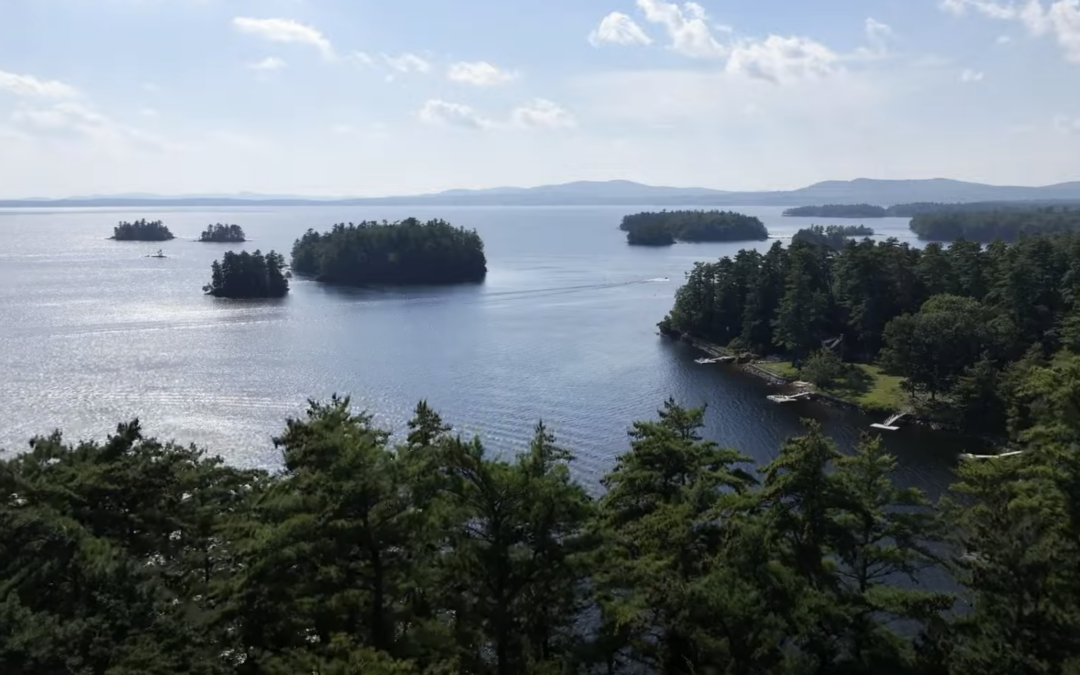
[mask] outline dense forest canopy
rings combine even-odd
[[[226,225],[218,223],[216,224],[207,226],[206,230],[201,233],[199,241],[204,242],[227,243],[240,243],[246,241],[246,237],[242,228],[235,224]]]
[[[992,211],[964,211],[936,212],[917,214],[911,219],[910,228],[922,240],[951,241],[962,238],[983,243],[989,243],[998,239],[1008,242],[1015,241],[1025,235],[1045,234],[1080,231],[1080,209],[1049,206],[1033,209],[1008,209]]]
[[[656,246],[667,246],[675,244],[675,239],[669,226],[662,222],[648,222],[641,225],[634,227],[627,232],[627,242],[631,245]]]
[[[1080,393],[1080,358],[1065,354],[1052,365],[1031,368],[1017,384],[1027,398],[1011,419],[1024,443],[1022,455],[959,465],[955,486],[939,504],[892,481],[896,463],[877,438],[863,437],[852,454],[842,455],[814,422],[779,447],[774,461],[756,470],[741,453],[702,439],[703,411],[666,402],[657,419],[632,424],[628,446],[603,479],[604,494],[593,498],[569,471],[575,456],[541,423],[521,454],[459,435],[422,401],[399,443],[343,398],[316,403],[275,437],[284,465],[275,473],[231,467],[197,449],[148,439],[137,421],[121,424],[107,441],[69,443],[58,432],[32,440],[29,451],[0,460],[0,665],[6,675],[68,674],[107,675],[352,675],[626,673],[769,675],[1031,675],[1076,673],[1080,662],[1080,415],[1069,414]],[[921,586],[930,567],[951,577],[949,594]]]
[[[453,226],[444,220],[433,220],[423,223],[413,217],[399,222],[362,222],[357,225],[336,224],[329,232],[320,233],[310,229],[294,244],[292,251],[292,269],[298,273],[312,276],[321,281],[353,285],[382,284],[439,284],[479,282],[485,278],[487,269],[483,243],[476,231]]]
[[[812,225],[811,227],[800,229],[793,237],[793,242],[802,242],[824,246],[838,250],[844,247],[851,238],[873,236],[875,232],[872,228],[862,225],[830,225],[826,226]]]
[[[214,261],[211,266],[212,272],[211,282],[203,288],[204,292],[215,297],[236,298],[275,298],[285,296],[289,290],[289,272],[285,271],[285,261],[283,256],[271,250],[264,255],[257,249],[254,253],[242,252],[238,253],[230,251],[225,253],[221,261]]]
[[[132,222],[122,221],[115,227],[112,239],[126,241],[165,241],[173,239],[173,235],[161,220],[151,221],[142,219]]]
[[[840,252],[797,242],[786,248],[777,243],[767,253],[745,250],[715,263],[697,263],[678,292],[672,312],[659,324],[669,334],[687,333],[723,345],[731,345],[760,354],[785,353],[798,362],[820,350],[824,341],[842,337],[846,356],[853,360],[877,363],[902,378],[909,393],[931,405],[948,406],[944,412],[982,433],[1004,432],[1004,414],[1015,394],[1017,376],[1061,349],[1080,350],[1080,233],[1026,237],[1011,246],[998,241],[988,247],[960,239],[947,248],[935,243],[921,250],[893,240],[848,242]]]
[[[691,242],[728,241],[753,241],[766,240],[769,232],[759,218],[728,211],[679,210],[673,211],[664,210],[660,212],[645,212],[624,216],[620,226],[621,230],[632,233],[639,228],[648,228],[648,232],[655,232],[657,228],[666,228],[673,239]]]
[[[790,217],[816,217],[839,218],[876,218],[885,217],[887,213],[884,207],[863,203],[865,204],[830,204],[818,206],[806,206],[790,208],[783,212],[783,216]]]

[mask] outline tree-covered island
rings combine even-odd
[[[627,241],[629,245],[646,246],[667,246],[674,245],[676,242],[671,229],[665,224],[661,222],[648,222],[630,229],[627,233]]]
[[[211,282],[202,288],[206,294],[217,297],[243,299],[262,298],[277,298],[285,296],[289,290],[289,281],[290,273],[285,270],[285,261],[283,256],[273,251],[264,254],[257,250],[253,253],[245,252],[236,253],[231,251],[225,253],[221,261],[214,261],[211,266],[212,276]]]
[[[1018,383],[1034,367],[1050,367],[1062,352],[1080,352],[1080,234],[1031,235],[1009,245],[998,240],[987,247],[961,239],[947,247],[934,243],[921,250],[895,241],[850,241],[839,251],[796,241],[788,249],[777,243],[766,254],[747,249],[713,263],[697,263],[677,293],[673,310],[659,324],[663,333],[686,335],[762,356],[778,355],[782,362],[761,366],[787,377],[807,379],[863,407],[886,410],[912,409],[982,434],[1005,434],[1007,413],[1023,395]]]
[[[1027,235],[1048,234],[1080,231],[1080,208],[1047,206],[1036,208],[1020,209],[1014,208],[986,211],[968,211],[960,210],[919,213],[912,218],[910,228],[921,240],[942,241],[954,241],[962,238],[983,243],[989,243],[998,239],[1011,242]]]
[[[1079,357],[1071,356],[1016,372],[1021,401],[1007,416],[1021,441],[1021,455],[960,463],[952,489],[937,504],[896,474],[897,462],[878,437],[863,436],[851,453],[842,453],[815,422],[776,446],[773,461],[757,468],[740,452],[703,439],[704,412],[667,401],[653,418],[634,422],[594,497],[572,470],[577,448],[561,446],[551,429],[539,423],[524,449],[460,434],[421,400],[401,440],[340,398],[316,403],[272,433],[282,464],[272,471],[230,466],[204,450],[148,438],[138,420],[123,423],[104,441],[69,441],[58,432],[34,439],[25,453],[0,453],[0,659],[5,675],[892,675],[1073,675],[1080,660],[1080,472]]]
[[[628,243],[635,244],[655,242],[651,245],[665,245],[669,242],[660,235],[660,230],[666,230],[671,239],[688,242],[764,241],[768,239],[768,231],[762,222],[756,217],[728,211],[681,210],[669,211],[665,210],[658,212],[645,212],[624,216],[619,228],[628,233]],[[634,234],[640,230],[642,234]]]
[[[834,218],[881,218],[887,215],[886,207],[862,203],[864,204],[831,204],[816,206],[803,206],[786,209],[782,214],[786,217],[811,217]]]
[[[119,241],[165,241],[174,239],[174,236],[161,220],[151,221],[142,219],[132,222],[122,221],[115,227],[111,239]]]
[[[812,225],[811,227],[800,229],[793,237],[793,242],[802,242],[825,246],[837,250],[841,249],[852,238],[873,236],[875,233],[873,229],[862,225],[830,225],[826,226]]]
[[[241,243],[246,241],[245,233],[241,227],[235,224],[224,224],[219,223],[212,225],[208,225],[206,229],[200,235],[199,242],[226,243]]]
[[[319,281],[350,285],[387,285],[446,284],[482,282],[487,272],[483,241],[475,231],[453,226],[444,220],[433,220],[423,223],[413,217],[399,222],[366,222],[334,225],[330,231],[323,233],[310,229],[294,243],[292,251],[292,268],[295,273],[312,276]]]

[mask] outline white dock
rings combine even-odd
[[[778,395],[780,394],[769,395],[765,398],[775,403],[787,403],[797,401],[805,398],[809,398],[812,392],[803,392],[798,394],[787,396],[789,395]]]
[[[899,427],[894,424],[909,413],[902,412],[901,413],[897,413],[891,416],[882,423],[876,423],[869,425],[874,428],[891,431],[899,430]]]
[[[1012,451],[995,455],[978,455],[967,453],[961,453],[960,458],[967,460],[985,460],[1001,458],[1015,456],[1023,454],[1023,451]]]
[[[695,360],[695,363],[704,365],[707,364],[730,362],[735,360],[735,356],[719,356],[721,357],[709,358],[699,358]]]

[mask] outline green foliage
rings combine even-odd
[[[923,240],[952,241],[963,238],[968,240],[987,243],[997,240],[1013,242],[1026,235],[1076,232],[1080,227],[1080,209],[1065,207],[1047,206],[1023,210],[1015,209],[1000,209],[977,211],[961,211],[953,210],[915,214],[909,228]]]
[[[240,243],[246,240],[243,230],[240,226],[234,224],[228,225],[219,223],[212,225],[208,225],[205,231],[200,234],[199,242]]]
[[[396,223],[361,222],[357,225],[337,224],[328,232],[322,234],[310,229],[294,243],[292,251],[292,268],[297,273],[312,276],[321,281],[351,285],[386,284],[445,284],[483,281],[487,270],[483,243],[476,231],[456,228],[441,219],[422,223],[413,217]]]
[[[224,254],[222,260],[212,262],[212,281],[203,288],[204,292],[217,297],[234,298],[273,298],[282,297],[288,293],[290,273],[285,270],[284,257],[273,251],[263,254],[257,249],[254,253],[243,252],[237,253],[229,251]]]
[[[122,241],[165,241],[175,239],[173,235],[161,220],[151,221],[141,219],[133,222],[121,221],[114,229],[114,233],[111,239]]]
[[[884,207],[865,204],[831,204],[820,206],[805,206],[786,209],[782,214],[787,217],[818,217],[841,218],[878,218],[887,216],[887,212]]]
[[[672,231],[667,224],[660,222],[647,222],[631,229],[627,233],[627,242],[631,245],[654,246],[664,246],[673,245],[675,241]]]
[[[822,349],[813,353],[804,361],[800,370],[800,374],[803,379],[823,388],[828,388],[849,378],[851,367],[844,363],[840,357],[833,351],[829,349]]]
[[[822,246],[836,250],[841,250],[852,237],[868,237],[874,235],[874,229],[860,225],[831,225],[827,226],[813,225],[808,228],[800,229],[792,238],[793,242],[800,242]]]
[[[624,216],[619,228],[631,234],[642,228],[652,233],[651,238],[656,239],[659,228],[667,230],[673,239],[691,242],[722,241],[765,241],[768,237],[768,231],[759,218],[734,212],[724,211],[682,210],[670,211],[664,210],[660,212],[645,212]]]

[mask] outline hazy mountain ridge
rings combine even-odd
[[[77,207],[292,206],[312,205],[459,206],[594,206],[606,205],[791,206],[868,203],[883,206],[915,202],[971,202],[1080,200],[1080,181],[1044,186],[1000,186],[941,178],[912,180],[882,180],[861,178],[849,181],[825,181],[791,191],[754,191],[732,192],[707,188],[655,186],[622,180],[604,181],[582,181],[525,188],[509,186],[475,190],[457,189],[423,195],[361,198],[310,197],[292,195],[267,195],[251,193],[170,196],[145,194],[106,195],[51,199],[0,200],[0,207],[13,208]]]

